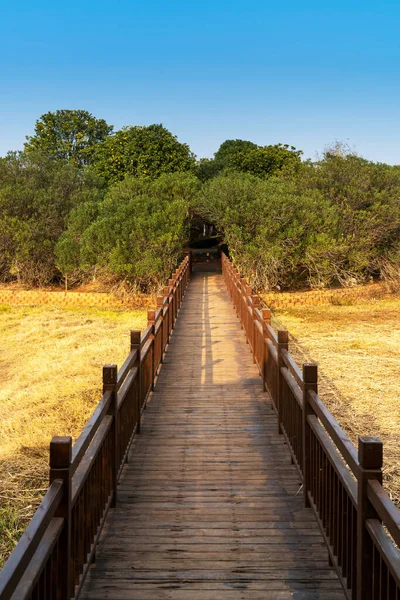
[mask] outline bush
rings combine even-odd
[[[67,230],[61,237],[57,247],[57,256],[65,271],[81,270],[87,273],[99,270],[138,285],[141,289],[146,290],[158,285],[166,279],[182,254],[184,242],[188,235],[189,212],[189,203],[197,193],[198,181],[193,175],[176,173],[172,175],[164,175],[156,180],[128,178],[110,188],[103,202],[97,205],[90,203],[82,205],[72,212]]]
[[[30,285],[43,285],[50,282],[58,273],[54,251],[56,243],[66,226],[66,222],[71,210],[90,198],[96,201],[103,195],[99,181],[88,171],[84,171],[65,161],[54,161],[39,154],[10,153],[6,158],[0,160],[0,209],[2,217],[0,227],[0,279],[6,281],[16,277]]]

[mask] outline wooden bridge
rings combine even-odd
[[[400,600],[400,557],[395,545],[400,543],[400,515],[381,486],[382,468],[382,443],[375,438],[360,438],[358,452],[318,397],[316,364],[304,365],[301,372],[288,351],[288,332],[272,330],[269,312],[224,255],[222,262],[223,274],[202,269],[192,274],[189,257],[185,259],[158,301],[157,311],[150,311],[147,331],[131,333],[131,352],[119,372],[112,364],[103,368],[103,396],[90,421],[72,448],[71,438],[53,438],[50,450],[50,487],[36,515],[0,575],[0,600],[67,600],[78,597],[87,600],[194,600],[373,599]]]

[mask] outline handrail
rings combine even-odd
[[[50,445],[50,486],[26,530],[0,573],[0,600],[24,600],[31,598],[66,600],[78,598],[109,509],[117,502],[117,484],[134,436],[140,433],[141,415],[156,379],[191,275],[191,260],[188,254],[170,279],[162,297],[157,298],[157,310],[148,310],[148,325],[144,332],[132,331],[130,351],[119,372],[115,364],[103,367],[103,393],[99,403],[73,446],[71,437],[54,437]],[[47,575],[50,568],[53,575],[50,587]]]
[[[357,451],[351,441],[315,392],[311,391],[309,393],[309,398],[310,404],[321,422],[336,445],[339,451],[346,461],[353,474],[357,477],[359,473],[359,463]]]
[[[390,534],[393,538],[398,547],[400,547],[400,512],[396,508],[386,492],[380,484],[377,481],[373,480],[368,482],[368,490],[367,488],[368,497],[376,511],[379,517],[384,523]]]
[[[262,378],[264,391],[268,391],[278,418],[278,432],[283,435],[303,481],[303,497],[305,506],[313,509],[325,541],[331,561],[336,570],[346,598],[353,600],[388,599],[400,597],[400,513],[382,486],[382,443],[378,438],[358,437],[358,451],[318,395],[318,371],[316,363],[304,364],[302,371],[289,351],[289,336],[286,330],[275,331],[268,321],[262,317],[262,311],[270,312],[224,253],[222,259],[222,273],[233,303]]]
[[[0,598],[10,598],[14,590],[24,571],[28,566],[39,544],[51,522],[61,501],[63,493],[63,482],[60,480],[55,480],[50,486],[18,544],[1,572],[0,583]]]
[[[100,401],[86,425],[72,448],[72,457],[71,464],[72,474],[74,473],[79,463],[84,455],[99,427],[103,419],[109,408],[111,401],[111,392],[107,391],[103,395]]]

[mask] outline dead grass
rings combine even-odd
[[[380,436],[384,444],[384,474],[385,486],[396,503],[400,505],[400,377],[399,373],[400,357],[400,299],[390,301],[386,300],[349,306],[312,306],[275,312],[276,322],[287,328],[292,336],[291,349],[299,363],[312,360],[320,364],[320,396],[356,445],[358,435]]]
[[[105,311],[93,309],[71,309],[16,307],[0,306],[0,474],[0,564],[4,561],[31,517],[47,486],[49,441],[53,435],[71,435],[76,439],[100,398],[102,364],[117,363],[119,367],[129,351],[129,329],[143,329],[146,324],[146,310],[124,311]]]

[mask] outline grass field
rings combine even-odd
[[[287,328],[292,336],[291,349],[299,363],[312,360],[319,362],[320,378],[320,394],[333,414],[355,443],[358,435],[380,436],[384,444],[384,472],[385,486],[396,503],[400,503],[400,299],[395,299],[347,306],[309,306],[294,310],[276,311],[274,324],[280,324]]]
[[[75,439],[101,397],[102,364],[115,362],[119,367],[129,351],[129,331],[146,327],[146,311],[104,311],[92,309],[75,309],[39,308],[0,306],[0,547],[0,565],[11,550],[30,518],[47,487],[49,441],[53,435],[72,435]]]

